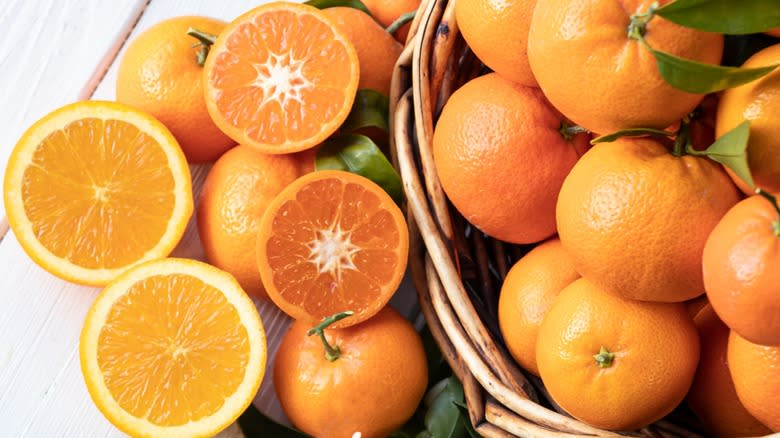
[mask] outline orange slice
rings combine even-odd
[[[193,210],[191,182],[186,160],[177,142],[167,129],[152,116],[125,105],[107,102],[85,101],[68,105],[52,112],[31,126],[18,142],[9,159],[4,182],[4,199],[10,226],[21,245],[31,258],[46,270],[64,279],[83,284],[104,285],[132,266],[142,262],[167,256],[180,240]]]
[[[262,281],[272,301],[285,312],[294,318],[314,322],[338,312],[350,310],[355,312],[354,316],[336,322],[332,327],[344,327],[356,324],[373,316],[387,303],[400,284],[406,268],[409,240],[406,222],[400,210],[382,188],[362,176],[342,171],[318,171],[300,177],[274,198],[263,215],[258,234],[257,259]]]
[[[80,355],[82,372],[89,392],[97,407],[115,426],[132,436],[212,436],[232,423],[252,401],[263,378],[266,360],[266,340],[261,321],[254,304],[231,275],[205,263],[192,260],[170,258],[146,263],[127,271],[104,289],[90,308],[80,337]]]
[[[244,14],[233,21],[222,31],[212,47],[204,68],[204,91],[208,111],[219,128],[238,143],[253,146],[267,153],[284,153],[300,151],[317,145],[333,133],[347,117],[356,94],[359,77],[359,63],[356,51],[346,35],[317,8],[301,4],[278,2],[263,5]]]

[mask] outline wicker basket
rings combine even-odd
[[[394,162],[400,171],[408,201],[411,246],[410,263],[422,310],[433,334],[446,359],[463,384],[471,421],[480,434],[487,437],[571,437],[604,436],[699,437],[690,415],[676,413],[640,431],[619,434],[594,428],[568,416],[552,402],[539,379],[520,370],[504,348],[497,325],[497,292],[508,269],[529,248],[509,244],[489,238],[471,226],[449,203],[439,183],[432,160],[431,143],[435,120],[450,94],[466,81],[487,71],[470,51],[459,33],[454,12],[454,0],[423,0],[411,27],[406,47],[396,66],[391,93],[391,122]]]

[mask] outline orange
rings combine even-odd
[[[512,81],[527,86],[538,86],[530,67],[527,54],[528,40],[528,33],[536,0],[495,1],[487,0],[458,0],[455,5],[455,12],[458,26],[465,40],[473,52],[481,61],[495,72]]]
[[[444,190],[456,208],[468,221],[490,236],[513,243],[529,243],[541,241],[555,234],[555,203],[563,180],[588,145],[589,136],[581,133],[567,139],[560,131],[565,119],[546,100],[539,89],[515,84],[496,74],[489,74],[470,81],[455,92],[446,103],[434,131],[433,146],[435,167]]]
[[[579,277],[571,261],[562,246],[559,239],[554,238],[537,246],[515,263],[504,280],[501,289],[498,306],[498,321],[502,335],[511,355],[522,367],[535,375],[539,375],[536,359],[536,345],[539,327],[560,291]]]
[[[753,196],[738,203],[727,213],[712,231],[704,248],[703,262],[704,284],[709,300],[720,318],[732,329],[751,342],[766,345],[780,345],[780,267],[780,214],[768,200],[760,196]]]
[[[373,316],[387,303],[398,287],[403,277],[407,262],[409,239],[406,222],[401,211],[383,189],[365,177],[342,171],[317,171],[300,177],[287,187],[268,205],[260,223],[257,244],[257,262],[265,289],[274,303],[290,316],[311,323],[338,312],[355,311],[354,316],[334,324],[334,328],[356,324]]]
[[[716,123],[716,135],[720,137],[746,120],[750,121],[750,133],[747,152],[751,174],[756,185],[770,192],[780,193],[780,138],[776,135],[780,127],[780,68],[761,78],[738,87],[724,90],[718,108]],[[780,44],[776,44],[755,53],[742,66],[748,68],[780,64]],[[753,189],[730,171],[732,177],[746,194],[753,194]]]
[[[739,199],[738,190],[718,164],[705,158],[686,155],[678,157],[669,152],[659,140],[652,138],[623,138],[611,143],[600,143],[593,147],[574,167],[561,188],[557,206],[557,223],[561,242],[572,258],[578,272],[607,291],[632,299],[671,302],[684,301],[705,293],[702,275],[702,250],[709,234],[721,218]]]
[[[302,321],[295,321],[283,338],[274,362],[274,386],[282,408],[295,427],[310,435],[323,438],[336,437],[352,437],[359,431],[362,438],[384,438],[401,427],[414,413],[424,394],[427,384],[427,366],[422,341],[412,325],[390,307],[385,307],[371,319],[345,329],[326,330],[325,335],[329,343],[338,348],[338,357],[333,360],[327,359],[322,341],[315,336],[307,336],[310,325]]]
[[[403,46],[397,41],[366,13],[350,7],[333,7],[322,10],[324,14],[329,17],[348,38],[355,47],[359,61],[360,69],[360,78],[358,87],[362,89],[373,89],[387,96],[390,94],[390,85],[395,63],[400,55]]]
[[[420,0],[364,0],[363,2],[371,14],[382,26],[386,28],[403,15],[407,13],[416,11],[420,4]],[[402,43],[406,41],[410,25],[411,24],[407,23],[395,32],[396,39]]]
[[[263,153],[251,147],[240,145],[225,153],[210,170],[202,188],[197,214],[198,231],[208,262],[234,275],[245,291],[251,296],[257,298],[267,298],[257,266],[255,252],[260,219],[267,206],[274,197],[299,176],[312,169],[306,168],[311,165],[303,160],[300,154],[271,155]]]
[[[11,153],[6,169],[3,191],[7,217],[11,228],[22,247],[37,264],[58,277],[81,284],[104,285],[132,266],[142,262],[167,256],[175,247],[183,234],[193,209],[190,173],[184,156],[174,137],[161,123],[148,114],[122,104],[96,101],[85,101],[64,106],[43,117],[27,129]]]
[[[727,356],[730,370],[738,397],[748,411],[758,420],[775,432],[780,432],[780,387],[780,346],[763,346],[751,343],[732,331],[729,337]]]
[[[225,26],[224,21],[198,16],[182,16],[163,21],[142,32],[128,46],[119,65],[116,87],[116,100],[148,112],[153,115],[169,128],[178,141],[189,163],[212,162],[235,143],[214,124],[207,111],[202,91],[202,68],[197,61],[198,48],[192,47],[197,41],[186,33],[190,27],[213,34],[219,34]]]
[[[695,377],[687,397],[687,402],[691,409],[705,426],[708,432],[714,436],[725,437],[763,436],[772,432],[749,414],[738,398],[729,370],[727,359],[727,349],[729,333],[728,327],[720,321],[711,306],[705,306],[694,319],[701,339],[701,354]]]
[[[691,112],[702,99],[702,95],[692,94],[675,89],[661,77],[654,57],[641,42],[627,36],[632,14],[645,13],[656,0],[549,0],[538,2],[532,17],[528,39],[528,56],[533,73],[542,89],[553,105],[574,122],[596,133],[607,134],[621,129],[640,127],[666,128]],[[651,47],[681,57],[708,64],[720,64],[723,44],[723,35],[703,32],[677,25],[656,15],[647,22],[644,37]],[[672,0],[661,0],[658,4],[663,5]]]
[[[217,126],[238,143],[255,147],[266,153],[285,153],[301,151],[319,144],[337,130],[349,113],[356,93],[360,74],[358,56],[347,35],[319,9],[307,5],[285,2],[273,2],[255,8],[235,19],[223,30],[212,47],[204,68],[204,87],[207,109]]]
[[[765,32],[765,33],[772,36],[780,38],[780,28],[775,28],[773,29]]]
[[[573,282],[561,292],[541,325],[536,350],[538,367],[545,386],[556,403],[573,416],[596,427],[613,430],[627,430],[641,428],[661,418],[673,410],[684,398],[692,382],[699,357],[699,342],[696,329],[683,304],[643,302],[624,299],[608,293],[583,277]]]
[[[101,412],[117,427],[131,436],[205,437],[214,435],[235,421],[254,398],[264,375],[266,359],[266,339],[261,321],[254,305],[232,276],[205,263],[183,259],[164,259],[146,263],[127,271],[104,289],[92,305],[86,317],[80,340],[81,369],[91,397]]]

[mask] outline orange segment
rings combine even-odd
[[[211,436],[234,421],[252,400],[262,380],[266,357],[266,343],[263,328],[254,305],[232,276],[205,263],[181,259],[165,259],[144,264],[132,269],[107,286],[90,309],[82,332],[80,349],[82,369],[89,392],[98,407],[111,422],[132,436]]]
[[[338,312],[352,310],[356,315],[336,323],[334,327],[343,327],[356,324],[371,317],[386,304],[399,285],[406,267],[408,246],[408,233],[403,215],[393,201],[378,185],[359,175],[341,171],[320,171],[305,175],[292,183],[275,198],[264,213],[258,234],[257,258],[261,277],[271,299],[284,311],[294,318],[316,321]]]
[[[134,264],[166,256],[179,241],[192,212],[193,205],[189,170],[180,148],[168,130],[152,116],[124,105],[106,102],[80,102],[58,109],[34,124],[21,138],[10,157],[4,184],[5,203],[10,225],[24,249],[37,263],[57,276],[79,283],[102,285],[106,283]]]
[[[346,36],[319,10],[310,6],[291,3],[270,3],[252,10],[236,19],[222,32],[211,50],[204,69],[205,81],[204,90],[208,110],[216,124],[227,134],[239,143],[253,146],[267,153],[284,153],[300,151],[314,146],[324,140],[340,126],[348,114],[356,93],[359,77],[359,64],[356,51]]]

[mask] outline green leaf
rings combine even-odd
[[[370,15],[368,8],[359,0],[309,0],[303,3],[320,9],[325,9],[335,7],[349,7],[360,10]]]
[[[755,187],[748,164],[746,151],[748,144],[750,129],[750,121],[745,121],[736,127],[722,136],[711,145],[705,151],[696,151],[689,145],[685,151],[690,155],[705,156],[728,167],[739,177],[748,184],[751,188]]]
[[[461,417],[465,427],[468,433],[471,438],[482,438],[476,431],[472,425],[469,417],[469,413],[467,405],[463,402],[453,402],[455,406],[459,409],[461,413]]]
[[[677,57],[668,53],[653,49],[648,46],[655,58],[660,72],[665,80],[674,87],[690,93],[705,94],[737,86],[757,79],[774,70],[778,65],[747,69],[735,67],[727,67],[701,63]]]
[[[359,89],[357,93],[349,115],[340,127],[341,132],[353,132],[361,128],[370,127],[376,127],[388,132],[389,102],[388,97],[374,90],[368,89]]]
[[[246,438],[261,438],[265,437],[286,438],[309,438],[309,436],[298,431],[279,424],[270,419],[263,414],[252,404],[245,410],[237,420],[239,426]]]
[[[400,178],[398,174],[376,144],[366,136],[354,134],[347,134],[332,137],[325,141],[317,152],[315,164],[316,171],[330,169],[347,171],[361,175],[375,182],[387,192],[399,206],[403,202],[404,196]]]
[[[469,434],[463,424],[461,412],[455,403],[458,402],[462,403],[464,399],[463,389],[459,381],[453,376],[445,380],[444,386],[432,401],[425,416],[425,422],[426,428],[430,435],[437,438],[466,438]]]
[[[632,128],[618,131],[592,139],[590,143],[594,145],[599,143],[610,142],[614,141],[622,137],[638,137],[652,135],[654,136],[671,137],[676,134],[672,132],[650,128]]]
[[[733,34],[747,34],[761,32],[780,26],[780,7],[777,0],[708,0],[676,0],[655,10],[656,14],[680,25],[710,32]]]

